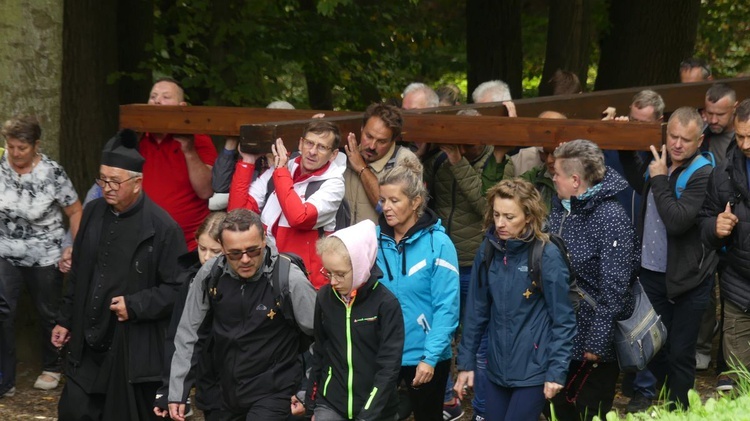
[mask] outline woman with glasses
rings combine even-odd
[[[379,250],[377,264],[386,271],[382,284],[394,293],[401,304],[404,319],[405,339],[399,382],[405,382],[416,420],[442,420],[445,387],[450,370],[452,353],[451,340],[458,323],[459,299],[459,280],[457,252],[436,214],[426,207],[427,193],[422,177],[422,166],[416,158],[406,158],[397,166],[385,172],[379,181],[380,204],[382,208],[378,229]]]
[[[393,420],[397,412],[398,402],[396,384],[400,369],[404,338],[403,318],[399,302],[388,289],[379,287],[382,272],[375,263],[377,252],[376,228],[373,222],[366,220],[351,227],[340,230],[317,242],[317,250],[323,262],[322,272],[331,283],[321,288],[317,296],[315,311],[313,362],[305,401],[308,411],[313,410],[316,420],[330,421],[349,420]]]
[[[10,317],[2,323],[0,369],[2,380],[0,384],[0,396],[12,396],[15,392],[16,368],[15,319],[18,299],[21,289],[25,285],[39,314],[42,341],[42,373],[36,380],[34,388],[46,390],[57,388],[60,378],[61,368],[57,349],[49,342],[62,295],[62,270],[69,268],[72,251],[61,247],[64,235],[63,214],[68,218],[72,235],[75,236],[79,226],[82,208],[75,190],[64,169],[57,163],[40,152],[41,127],[34,117],[18,116],[5,122],[2,128],[6,149],[0,161],[0,268],[0,288],[10,307]]]

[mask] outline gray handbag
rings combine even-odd
[[[635,308],[630,318],[616,322],[616,327],[614,335],[616,352],[618,357],[618,362],[621,372],[636,372],[644,369],[652,358],[656,355],[665,343],[667,338],[667,328],[661,320],[661,316],[656,313],[640,283],[637,279],[630,288],[635,299]]]

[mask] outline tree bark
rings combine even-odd
[[[550,2],[546,54],[542,78],[539,87],[539,96],[553,95],[551,86],[547,83],[558,69],[570,71],[577,75],[583,88],[585,87],[589,64],[592,37],[591,0],[556,0]]]
[[[116,85],[107,83],[107,77],[117,71],[117,3],[110,1],[84,0],[69,0],[64,2],[63,19],[63,54],[61,100],[61,128],[60,141],[61,147],[60,160],[79,192],[85,192],[92,184],[100,164],[101,149],[104,143],[115,134],[118,127],[118,90]]]
[[[684,58],[692,55],[695,46],[700,8],[700,0],[612,0],[609,11],[610,29],[601,40],[601,55],[595,89],[600,90],[642,86],[655,84],[674,83],[679,81],[679,64]]]
[[[491,80],[500,79],[508,84],[513,98],[520,98],[522,94],[522,58],[521,25],[521,12],[522,0],[467,0],[467,68],[468,90],[467,96],[471,99],[471,93],[480,83]]]
[[[118,47],[118,66],[122,76],[118,81],[119,97],[119,104],[146,103],[152,84],[152,71],[144,66],[150,57],[151,52],[147,51],[147,45],[153,41],[154,27],[154,0],[119,0],[117,13]]]

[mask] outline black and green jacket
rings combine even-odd
[[[401,366],[404,338],[403,318],[399,302],[388,289],[380,285],[378,280],[383,274],[375,265],[367,282],[360,287],[347,305],[329,283],[321,288],[316,299],[314,325],[315,342],[313,352],[313,361],[305,403],[309,412],[313,411],[316,404],[322,404],[334,410],[347,419],[366,420],[377,420],[392,419],[396,413],[398,403],[396,383]]]

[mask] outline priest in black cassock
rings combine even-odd
[[[64,367],[67,380],[58,405],[59,420],[138,420],[157,419],[152,410],[155,393],[160,384],[164,356],[164,336],[179,285],[177,279],[177,257],[187,252],[182,230],[172,218],[142,192],[142,170],[144,159],[137,151],[137,135],[129,130],[122,130],[104,146],[97,184],[102,188],[103,197],[86,205],[74,246],[72,266],[67,282],[65,294],[51,339],[55,346],[64,348]]]

